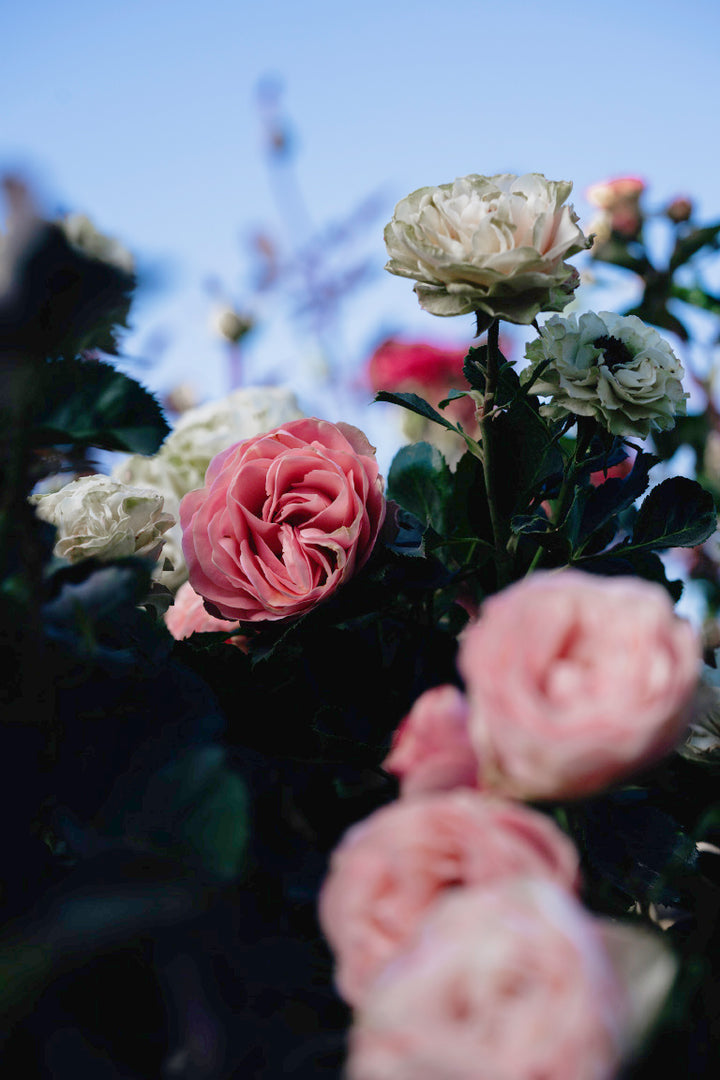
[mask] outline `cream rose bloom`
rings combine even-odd
[[[552,399],[540,411],[553,418],[562,418],[570,414],[593,417],[614,435],[644,438],[654,429],[668,429],[674,427],[676,415],[685,415],[687,394],[682,387],[683,365],[670,346],[658,333],[635,316],[622,316],[609,312],[550,317],[541,331],[539,339],[529,344],[525,352],[532,365],[522,374],[525,382],[544,364],[532,392]]]
[[[39,518],[56,526],[59,533],[54,554],[74,562],[90,557],[107,560],[135,555],[157,560],[165,540],[165,534],[175,521],[174,517],[163,511],[163,497],[159,493],[122,484],[105,475],[90,475],[73,481],[51,494],[30,496]]]
[[[137,484],[156,490],[164,496],[166,509],[173,514],[178,523],[168,532],[165,555],[174,569],[161,574],[161,581],[175,590],[188,578],[182,548],[182,531],[179,524],[179,503],[187,493],[203,486],[208,465],[217,454],[235,443],[273,429],[285,423],[302,417],[295,395],[285,387],[250,387],[236,390],[222,399],[210,402],[189,410],[183,414],[157,454],[151,456],[131,455],[113,469],[113,477],[125,483]]]
[[[473,174],[439,186],[421,188],[398,203],[392,220],[385,228],[385,241],[390,258],[385,268],[395,274],[416,280],[415,289],[422,307],[436,315],[447,316],[478,312],[479,327],[487,327],[495,316],[523,325],[531,322],[540,311],[560,311],[566,306],[578,281],[577,272],[562,260],[589,246],[571,206],[563,205],[573,186],[570,182],[548,181],[542,174],[501,174],[489,177]]]

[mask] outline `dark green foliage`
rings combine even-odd
[[[59,444],[72,444],[147,455],[155,453],[170,430],[155,397],[134,380],[117,371],[109,364],[98,361],[67,359],[46,362],[35,370],[38,382],[34,408],[27,419],[32,426],[30,441],[38,447]]]

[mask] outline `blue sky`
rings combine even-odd
[[[379,192],[379,210],[357,246],[377,270],[367,286],[351,297],[333,340],[334,361],[348,374],[360,367],[369,347],[386,333],[468,343],[473,330],[469,319],[438,319],[420,310],[408,282],[383,273],[382,228],[397,200],[419,186],[444,182],[469,172],[532,171],[575,182],[573,201],[586,225],[592,214],[582,195],[589,182],[630,172],[647,178],[653,205],[685,191],[695,196],[702,221],[720,217],[717,44],[720,39],[720,6],[710,0],[602,3],[460,0],[445,4],[420,0],[368,0],[359,6],[319,0],[204,0],[92,0],[28,0],[24,3],[0,2],[3,63],[0,78],[0,168],[20,168],[34,180],[47,210],[81,209],[135,252],[149,282],[135,312],[135,331],[125,341],[129,355],[156,357],[141,376],[158,391],[189,380],[203,399],[226,389],[226,354],[207,326],[212,304],[205,284],[210,277],[239,305],[252,307],[260,322],[246,348],[246,373],[254,382],[287,374],[313,409],[338,420],[343,397],[319,386],[318,362],[311,339],[289,323],[277,298],[252,298],[247,238],[261,228],[286,247],[307,237],[311,227],[296,223],[290,237],[269,183],[257,98],[258,81],[274,75],[285,85],[282,106],[295,133],[294,169],[314,228],[345,217],[373,192]]]

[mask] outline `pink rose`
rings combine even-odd
[[[428,690],[418,699],[395,733],[391,751],[383,763],[385,770],[399,777],[403,796],[432,791],[449,790],[460,786],[477,788],[479,764],[470,740],[468,729],[469,707],[463,694],[454,686],[446,685]]]
[[[487,889],[455,889],[438,901],[408,948],[383,970],[366,995],[350,1032],[347,1080],[611,1080],[666,996],[674,972],[671,957],[649,934],[622,926],[609,929],[627,953],[637,946],[635,976],[640,976],[636,1003],[632,1000],[635,988],[615,966],[603,935],[609,923],[588,914],[572,896],[552,881],[517,879],[498,883]]]
[[[642,223],[642,216],[640,206],[640,197],[647,186],[640,177],[626,176],[600,182],[590,186],[585,192],[587,201],[604,212],[611,229],[628,238],[636,237]]]
[[[548,817],[525,807],[467,790],[435,793],[389,804],[349,830],[332,856],[329,873],[320,893],[319,912],[321,924],[337,958],[336,983],[342,996],[354,1006],[362,1002],[373,980],[406,944],[439,896],[448,888],[464,885],[489,885],[510,876],[527,875],[550,877],[569,889],[578,886],[578,857],[573,845]]]
[[[372,448],[364,434],[355,427],[308,418],[290,422],[270,432],[243,441],[216,455],[207,469],[204,488],[186,494],[180,506],[184,553],[191,583],[213,613],[242,621],[277,620],[300,615],[324,600],[363,566],[373,549],[385,512],[382,482]]]
[[[236,623],[214,617],[205,609],[202,597],[196,593],[189,582],[185,582],[178,591],[173,604],[167,611],[164,617],[167,628],[176,640],[182,640],[197,632],[216,632],[225,631],[229,633],[236,628]],[[234,645],[246,640],[241,634],[229,639]]]
[[[470,733],[482,765],[482,784],[510,797],[557,799],[588,795],[655,762],[675,747],[687,728],[699,667],[699,646],[692,626],[676,617],[669,597],[661,586],[631,577],[604,578],[573,570],[536,573],[485,601],[480,619],[466,630],[460,641],[458,665],[466,684],[471,710]]]

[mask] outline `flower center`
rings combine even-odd
[[[593,341],[593,346],[603,351],[604,356],[601,362],[605,364],[612,373],[617,367],[631,363],[633,359],[633,355],[623,341],[611,336],[603,335]]]

